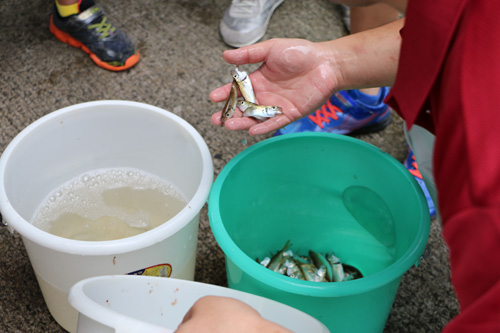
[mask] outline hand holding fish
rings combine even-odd
[[[280,106],[283,114],[268,119],[263,122],[251,117],[243,117],[239,110],[225,124],[226,128],[232,130],[248,130],[250,135],[264,134],[281,128],[319,108],[335,91],[349,89],[390,86],[394,83],[398,64],[401,39],[400,30],[403,25],[404,19],[373,29],[325,42],[314,42],[298,39],[274,39],[233,50],[227,50],[222,54],[225,61],[236,66],[248,64],[263,63],[256,71],[250,74],[257,104]],[[211,91],[210,97],[213,102],[221,102],[226,100],[229,94],[231,83]],[[221,125],[221,115],[219,111],[212,116],[212,124]]]
[[[329,57],[321,51],[321,43],[314,43],[303,40],[276,39],[238,49],[224,52],[223,57],[227,62],[238,65],[263,62],[260,68],[250,75],[257,104],[268,106],[279,106],[284,114],[269,118],[257,118],[242,117],[242,111],[236,110],[233,118],[225,121],[226,128],[233,130],[249,130],[250,135],[263,134],[278,129],[312,112],[328,98],[335,88],[335,76],[332,72]],[[213,91],[210,95],[211,100],[215,102],[227,101],[231,87],[231,83]],[[221,125],[221,111],[212,116],[212,122],[217,125]],[[256,114],[253,106],[247,114]],[[256,119],[265,120],[261,122]]]

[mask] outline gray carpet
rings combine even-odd
[[[221,52],[228,48],[221,40],[217,27],[229,0],[186,0],[100,1],[113,23],[125,29],[135,42],[142,55],[140,63],[133,69],[120,73],[109,72],[95,66],[88,56],[79,50],[57,41],[49,32],[49,20],[53,0],[16,1],[4,0],[0,2],[0,77],[2,83],[0,105],[0,152],[4,150],[13,137],[29,124],[40,117],[63,107],[83,102],[108,99],[132,100],[151,104],[170,111],[184,118],[196,128],[205,139],[212,153],[216,175],[231,158],[247,147],[270,136],[249,137],[246,133],[233,133],[210,124],[210,115],[222,107],[209,102],[208,95],[211,90],[227,82],[230,68],[221,58]],[[420,265],[409,270],[403,277],[385,332],[439,332],[447,322],[457,314],[458,306],[449,278],[447,249],[441,238],[439,224],[434,219],[429,242],[432,252]],[[19,235],[10,233],[5,227],[0,226],[0,332],[58,332],[63,330],[51,317],[46,307]],[[315,41],[338,38],[346,33],[342,24],[340,8],[325,0],[304,1],[288,0],[274,14],[265,38],[278,37],[306,38]],[[201,215],[196,275],[195,280],[224,286],[226,282],[223,254],[211,234],[205,207]],[[387,129],[379,133],[358,137],[379,147],[401,161],[405,158],[407,148],[403,137],[401,120],[394,114],[394,121]]]

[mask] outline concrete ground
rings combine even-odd
[[[224,10],[229,4],[230,0],[161,0],[125,1],[113,0],[101,1],[111,21],[126,31],[136,43],[142,57],[140,63],[129,71],[118,73],[110,72],[97,67],[86,54],[55,39],[49,31],[49,19],[53,4],[52,0],[37,0],[22,2],[11,0],[0,1],[0,76],[2,84],[0,94],[0,153],[26,125],[49,113],[67,106],[88,101],[116,99],[143,102],[168,110],[185,119],[196,128],[206,141],[212,154],[216,176],[229,160],[245,148],[271,136],[250,137],[247,133],[228,131],[210,124],[210,115],[223,107],[210,102],[208,95],[211,90],[230,81],[229,72],[231,67],[222,60],[221,53],[228,48],[222,41],[217,29]],[[447,250],[441,238],[439,223],[433,219],[429,243],[431,250],[430,255],[417,267],[413,267],[404,275],[385,329],[386,332],[438,332],[458,311],[456,299],[449,281],[448,258]],[[46,307],[19,235],[10,233],[6,227],[0,226],[0,332],[59,332],[64,331],[52,318]],[[301,1],[287,0],[275,11],[264,39],[275,37],[302,38],[317,41],[339,38],[347,33],[342,23],[340,8],[326,0]],[[226,280],[223,254],[212,236],[204,206],[201,214],[196,273],[195,280],[225,286]],[[406,157],[407,149],[403,135],[401,118],[394,114],[392,124],[382,132],[357,137],[379,147],[400,161]],[[245,70],[251,71],[257,67],[247,66]]]

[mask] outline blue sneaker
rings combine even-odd
[[[389,87],[381,87],[378,95],[374,96],[364,94],[356,90],[350,90],[340,91],[331,96],[327,102],[311,115],[298,120],[275,132],[273,136],[301,132],[324,132],[340,134],[347,134],[351,135],[369,133],[379,131],[388,126],[391,121],[390,109],[384,101],[389,92]]]
[[[436,217],[436,211],[435,206],[421,174],[418,167],[415,157],[411,149],[409,149],[408,157],[404,160],[403,164],[414,177],[416,179],[422,190],[426,199],[428,205],[431,218]]]
[[[52,34],[59,40],[70,45],[81,49],[88,54],[97,65],[111,71],[122,71],[133,67],[139,60],[140,56],[133,43],[129,37],[121,30],[110,23],[102,8],[96,5],[93,5],[83,10],[79,15],[74,15],[64,18],[59,15],[55,5],[51,16],[49,28]],[[88,5],[94,1],[85,3]]]

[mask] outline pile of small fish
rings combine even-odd
[[[341,263],[339,259],[331,252],[324,254],[319,253],[312,250],[309,251],[309,256],[302,256],[294,254],[290,248],[292,244],[288,240],[284,247],[271,257],[265,257],[262,261],[256,260],[263,266],[281,274],[294,278],[304,280],[318,282],[336,282],[347,281],[357,279],[362,277],[361,272],[353,266]]]
[[[256,101],[252,84],[248,75],[245,71],[240,71],[236,65],[232,72],[233,81],[229,96],[222,111],[221,120],[221,126],[224,126],[225,121],[232,117],[237,107],[242,111],[244,117],[253,117],[259,120],[264,120],[282,114],[282,108],[277,106],[261,105],[256,104]],[[238,100],[238,90],[239,90],[244,99],[245,100]]]

